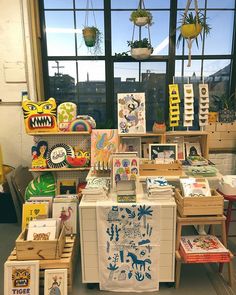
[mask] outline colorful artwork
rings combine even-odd
[[[133,180],[137,181],[139,174],[139,159],[138,157],[130,156],[129,155],[125,156],[122,152],[120,156],[119,156],[118,152],[112,159],[113,163],[112,172],[112,184],[114,189],[117,183],[117,182],[122,181]]]
[[[59,202],[61,203],[53,203],[53,218],[60,218],[62,223],[65,227],[65,230],[66,234],[76,234],[77,232],[77,202],[72,202],[68,203],[64,202]]]
[[[32,149],[32,167],[33,169],[42,168],[46,168],[47,166],[47,162],[46,157],[48,150],[48,143],[45,141],[39,141],[36,146],[33,146]]]
[[[180,160],[185,160],[185,154],[184,137],[182,136],[178,136],[174,137],[170,136],[172,137],[167,138],[167,143],[177,144],[177,159]]]
[[[179,106],[180,102],[180,98],[178,84],[170,84],[169,87],[169,113],[170,127],[177,127],[179,124],[180,116],[180,110]]]
[[[67,269],[48,269],[50,270],[45,270],[44,283],[44,295],[67,295]]]
[[[71,123],[70,121],[69,127],[68,125],[67,131],[84,132],[84,131],[91,132],[92,130],[92,128],[89,122],[83,119],[74,119]]]
[[[118,147],[118,133],[116,129],[95,129],[97,130],[92,130],[91,141],[91,166],[96,168],[97,169],[106,169],[111,168],[111,162],[110,157],[112,153],[117,151]]]
[[[24,230],[28,225],[29,221],[35,219],[40,216],[47,217],[48,217],[49,207],[48,203],[33,203],[29,202],[31,203],[25,203],[23,204],[22,221],[22,230]]]
[[[122,138],[122,144],[125,145],[125,152],[132,152],[136,151],[138,153],[138,157],[140,158],[142,157],[141,148],[141,138],[139,137],[124,137],[126,138]]]
[[[149,144],[149,159],[152,160],[160,160],[160,163],[167,163],[172,162],[177,159],[177,144]]]
[[[56,113],[57,109],[56,108],[56,102],[54,98],[50,98],[46,101],[34,102],[25,98],[22,102],[22,106],[26,131],[27,133],[38,132],[55,132],[59,129],[57,128]]]
[[[54,177],[52,173],[46,172],[48,173],[44,173],[41,175],[32,180],[28,185],[25,192],[25,200],[27,201],[29,198],[39,196],[47,196],[54,197],[56,188],[55,181]]]
[[[7,261],[4,266],[4,295],[14,295],[18,294],[35,295],[39,295],[39,261]]]
[[[126,133],[130,134],[135,133],[144,133],[146,132],[146,128],[145,105],[145,93],[118,93],[118,130],[119,134],[122,134]]]
[[[57,194],[60,195],[73,194],[77,194],[77,183],[75,179],[59,179],[61,180],[57,180]]]
[[[56,144],[50,148],[50,149],[47,154],[47,162],[49,167],[52,168],[60,168],[67,167],[67,163],[66,158],[68,156],[74,157],[74,151],[72,147],[63,143],[59,144]]]
[[[158,271],[159,257],[160,229],[160,207],[149,202],[145,203],[127,204],[120,204],[117,206],[112,206],[112,202],[99,203],[96,213],[97,217],[97,224],[99,229],[98,234],[99,266],[99,273],[100,289],[110,291],[128,291],[133,292],[138,290],[141,292],[158,290],[159,285],[158,281],[159,275]]]
[[[71,122],[76,118],[77,112],[77,105],[71,102],[64,102],[59,105],[57,109],[57,118],[58,126],[59,130],[64,131],[68,128],[70,122]]]

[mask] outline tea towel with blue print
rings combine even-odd
[[[97,207],[96,211],[97,215],[98,243],[99,265],[99,281],[101,290],[131,292],[155,291],[159,289],[159,264],[160,238],[161,218],[160,220],[161,207],[153,202],[145,201],[145,203],[127,204],[119,204],[110,201],[104,202],[97,202]]]

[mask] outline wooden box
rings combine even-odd
[[[183,197],[180,190],[176,188],[175,193],[175,197],[179,214],[183,217],[188,216],[197,216],[218,215],[223,215],[224,198],[215,190],[211,190],[211,192],[212,196],[200,197]]]
[[[40,276],[40,290],[43,289],[44,285],[44,271],[47,269],[65,269],[66,267],[68,274],[68,291],[70,292],[72,291],[73,281],[73,276],[75,265],[77,261],[78,246],[76,242],[77,241],[75,236],[73,237],[65,237],[65,244],[60,259],[39,260]],[[15,247],[8,258],[8,261],[14,261],[18,260],[16,254],[16,249]],[[43,291],[42,293],[39,294],[43,294]]]
[[[170,164],[158,164],[150,163],[153,161],[143,161],[140,165],[140,176],[181,176],[182,174],[182,166],[180,162],[176,161]]]
[[[18,260],[38,260],[53,259],[57,259],[61,257],[64,248],[65,242],[65,230],[64,225],[63,227],[60,234],[58,239],[57,240],[45,241],[28,241],[26,240],[27,230],[25,230],[20,234],[16,240],[16,255]]]

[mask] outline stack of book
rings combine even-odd
[[[148,199],[162,199],[167,200],[173,197],[173,188],[167,181],[164,177],[158,177],[154,178],[148,178],[146,179],[147,189],[147,195]]]
[[[83,200],[86,201],[93,201],[104,200],[108,199],[108,197],[110,186],[110,180],[107,178],[103,178],[95,177],[88,179],[88,181],[86,187],[82,190],[83,196]]]
[[[226,249],[216,236],[210,235],[196,235],[194,236],[185,236],[181,237],[180,246],[180,256],[184,259],[185,263],[194,263],[221,262],[230,262],[230,254],[228,249]]]
[[[197,155],[195,156],[188,156],[187,159],[190,164],[190,165],[195,166],[203,166],[208,165],[208,160],[201,156]]]

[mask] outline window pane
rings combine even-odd
[[[210,8],[234,8],[235,6],[235,1],[233,0],[223,0],[225,1],[219,0],[208,0],[207,3],[207,7]]]
[[[212,29],[211,30],[205,41],[205,45],[204,54],[231,54],[232,46],[232,39],[234,23],[234,13],[230,11],[208,11],[207,14],[208,21]]]
[[[96,11],[94,13],[97,27],[101,33],[101,39],[100,46],[88,47],[85,44],[82,33],[82,30],[85,26],[85,18],[86,12],[77,12],[76,15],[77,35],[77,44],[78,56],[100,55],[104,55],[104,13],[99,11],[100,12]],[[95,26],[94,18],[92,12],[90,12],[88,21],[88,25],[91,26]]]
[[[79,61],[78,63],[79,81],[77,85],[78,96],[79,98],[78,110],[79,114],[83,114],[83,115],[87,114],[92,116],[96,121],[99,128],[99,123],[105,122],[106,118],[106,101],[105,78],[105,61]]]
[[[185,9],[187,1],[185,0],[177,0],[177,5],[178,9]],[[198,8],[204,8],[205,6],[205,0],[199,0],[198,3]],[[192,1],[192,3],[190,7],[191,8],[189,9],[194,8],[194,1]]]
[[[125,52],[129,51],[130,49],[127,44],[127,40],[132,40],[133,27],[133,23],[129,21],[129,19],[131,12],[125,11],[116,11],[112,13],[112,54],[118,53]],[[168,54],[169,30],[169,12],[161,11],[162,12],[152,11],[154,24],[150,28],[151,42],[154,49],[154,53],[152,54],[159,55],[163,55]],[[141,38],[148,38],[148,32],[147,28],[142,28],[141,33]],[[137,40],[139,37],[139,31],[138,27],[135,27],[135,31],[134,40]],[[159,28],[161,23],[161,29]],[[157,31],[159,33],[153,33]]]
[[[57,103],[58,104],[65,101],[69,101],[76,102],[78,101],[78,97],[76,95],[76,65],[75,61],[49,61],[48,67],[49,73],[49,77],[50,95],[56,99]]]
[[[65,11],[67,12],[59,12],[45,11],[46,26],[47,46],[47,52],[49,56],[68,56],[75,55],[75,37],[74,33],[75,33],[74,27],[73,16],[73,12]]]
[[[176,32],[176,55],[188,55],[188,48],[187,41],[183,38],[179,39],[181,40],[178,44],[178,39],[180,35],[180,29],[178,29]],[[192,44],[192,50],[191,48],[192,55],[202,55],[202,41],[200,35],[198,38],[198,47],[196,42],[195,40]],[[178,11],[177,18],[177,22],[176,27],[179,28],[181,28],[180,27],[182,23],[183,11]],[[183,45],[184,43],[184,47],[183,49]]]
[[[92,9],[103,9],[103,0],[96,0],[94,1],[88,1],[89,3],[89,7],[87,8]],[[78,9],[86,9],[87,7],[87,1],[84,0],[75,0],[75,7]],[[91,2],[92,2],[92,5],[94,6],[91,6]]]
[[[44,0],[44,8],[47,9],[68,9],[73,8],[73,0]]]
[[[111,8],[114,9],[137,9],[138,7],[138,3],[140,3],[136,0],[128,0],[130,1],[124,0],[118,0],[120,1],[115,0],[111,0]],[[158,0],[160,1],[154,0],[146,0],[145,3],[145,8],[148,9],[152,8],[156,9],[163,8],[169,8],[170,6],[170,0]]]

